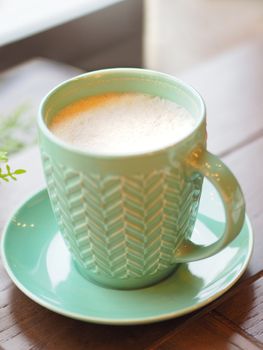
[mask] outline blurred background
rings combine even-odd
[[[258,37],[263,37],[263,0],[145,0],[145,7],[144,53],[144,64],[148,67],[164,71],[172,74],[176,74],[184,70],[191,68],[195,65],[210,59],[214,56],[222,53],[227,50],[241,45]]]
[[[259,35],[263,35],[263,0],[121,0],[47,0],[43,1],[29,0],[0,0],[0,70],[4,69],[36,56],[44,57],[68,63],[86,70],[115,66],[143,66],[168,72],[176,73],[190,67],[243,42]]]
[[[161,71],[176,75],[180,75],[227,51],[263,36],[263,0],[58,0],[54,1],[18,0],[0,0],[0,149],[5,149],[11,154],[35,142],[36,135],[34,122],[40,100],[55,85],[64,80],[81,72],[108,67],[125,66],[144,67]]]

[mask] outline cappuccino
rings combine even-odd
[[[174,102],[155,96],[137,93],[111,93],[107,94],[89,97],[71,104],[63,109],[54,117],[49,126],[50,130],[60,139],[82,150],[98,154],[113,155],[126,155],[142,153],[157,150],[175,143],[189,133],[195,127],[196,121],[192,115],[185,109]]]

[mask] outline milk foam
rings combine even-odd
[[[157,96],[135,93],[116,93],[90,97],[76,102],[61,110],[53,119],[49,127],[54,134],[65,142],[73,145],[80,149],[99,154],[111,155],[118,154],[136,154],[156,150],[175,143],[194,128],[196,121],[192,115],[185,109],[179,106],[175,103]]]

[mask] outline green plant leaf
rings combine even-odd
[[[0,179],[5,180],[3,181],[9,182],[9,180],[6,175],[1,174]]]
[[[26,173],[26,170],[22,169],[18,169],[14,171],[14,175],[15,173],[16,175]]]
[[[17,181],[17,179],[15,175],[19,175],[24,173],[27,171],[23,169],[17,169],[14,171],[12,171],[9,165],[10,164],[6,164],[6,173],[4,173],[2,168],[0,166],[0,180],[2,180],[6,182],[9,182],[10,180],[11,179],[15,181]],[[7,154],[6,152],[0,151],[0,156],[2,160],[3,158],[6,163],[8,161]]]

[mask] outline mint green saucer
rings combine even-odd
[[[77,271],[58,230],[52,213],[47,191],[43,190],[29,199],[19,208],[6,226],[2,241],[2,256],[5,267],[10,277],[22,292],[41,305],[49,309],[66,316],[89,322],[109,324],[135,324],[155,322],[180,316],[193,311],[209,303],[227,291],[240,277],[246,268],[252,251],[253,239],[251,226],[247,217],[240,235],[226,248],[215,256],[196,262],[179,265],[173,275],[157,285],[139,290],[125,291],[107,289],[94,284],[84,279]],[[193,236],[197,243],[207,244],[216,239],[223,229],[224,216],[222,206],[218,196],[214,189],[209,183],[205,181],[197,223]]]

